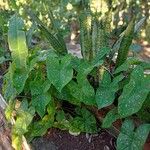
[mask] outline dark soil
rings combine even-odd
[[[116,145],[115,147],[116,139],[106,131],[105,130],[101,130],[101,132],[97,134],[93,135],[88,135],[83,133],[77,136],[70,135],[67,131],[63,131],[56,129],[52,129],[54,130],[50,130],[50,132],[45,136],[41,138],[35,138],[37,139],[33,140],[32,145],[33,150],[116,150]]]

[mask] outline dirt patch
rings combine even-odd
[[[32,142],[32,146],[34,150],[116,150],[116,140],[114,137],[104,130],[101,130],[98,134],[92,135],[88,135],[83,133],[77,136],[70,135],[67,131],[63,131],[56,129],[51,129],[46,136],[41,138],[37,138]]]

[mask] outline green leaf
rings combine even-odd
[[[68,90],[69,88],[69,92],[75,99],[76,97],[77,101],[82,102],[87,105],[94,105],[94,106],[96,105],[95,98],[95,92],[93,88],[87,80],[86,79],[83,83],[82,81],[82,84],[77,84],[76,82],[72,81],[67,85]]]
[[[116,67],[118,67],[123,64],[126,60],[128,55],[130,45],[132,44],[132,40],[134,35],[135,19],[135,17],[133,17],[133,18],[129,24],[126,30],[125,31],[124,36],[120,44],[120,47],[118,51],[118,54],[116,62]]]
[[[34,24],[36,23],[32,23],[31,27],[30,28],[27,32],[26,34],[27,38],[27,43],[28,47],[31,47],[32,45],[32,39],[35,29],[36,31],[37,26]]]
[[[90,13],[87,11],[83,10],[81,14],[80,15],[79,19],[80,27],[80,35],[81,47],[81,51],[84,59],[87,60],[91,60],[92,56],[93,58],[92,45],[91,29],[91,18],[92,20]]]
[[[24,30],[23,32],[24,24],[22,19],[21,19],[16,15],[14,15],[10,20],[8,34],[8,40],[9,46],[12,56],[13,61],[16,67],[16,68],[20,68],[20,69],[24,67],[25,69],[26,67],[26,63],[28,55],[28,49],[26,45],[26,38]]]
[[[24,68],[20,69],[18,69],[14,70],[13,77],[13,84],[18,94],[19,94],[23,91],[26,81],[28,77],[29,72],[27,67],[27,70],[26,68],[22,69]]]
[[[107,113],[107,114],[102,123],[102,128],[110,128],[113,122],[115,122],[118,118],[119,120],[119,117],[118,112],[116,108],[115,108],[111,110]]]
[[[16,69],[13,63],[9,66],[9,70],[7,74],[5,74],[4,79],[4,88],[3,86],[4,98],[7,100],[14,99],[16,95],[21,93],[23,91],[26,81],[28,77],[28,72],[29,74],[28,68]]]
[[[0,64],[3,64],[7,59],[3,56],[1,57],[0,58]]]
[[[43,117],[45,113],[46,107],[51,100],[51,95],[48,93],[44,93],[37,96],[34,96],[31,102],[33,106],[34,106],[36,111],[40,116],[42,118]]]
[[[148,124],[144,124],[138,127],[134,133],[134,125],[132,120],[125,120],[125,121],[122,126],[121,131],[117,140],[117,150],[142,150],[145,142],[147,138],[150,131],[150,125]]]
[[[108,55],[111,49],[107,47],[104,47],[100,49],[97,53],[93,61],[92,62],[93,64],[97,64],[101,65],[103,63],[101,63],[104,58],[104,56]]]
[[[5,74],[4,79],[4,83],[3,90],[4,98],[8,101],[14,99],[16,97],[17,93],[16,89],[14,88],[13,81],[13,74],[14,70],[13,72],[13,66],[11,65],[10,64],[8,72]]]
[[[49,89],[51,85],[50,81],[48,79],[44,79],[46,78],[42,76],[44,76],[41,71],[42,70],[39,70],[36,75],[36,76],[33,81],[30,82],[30,88],[31,94],[32,96],[37,95],[39,95],[47,92]]]
[[[70,128],[69,130],[71,133],[76,132],[81,132],[92,133],[96,133],[97,131],[96,122],[95,118],[89,111],[84,108],[80,109],[78,108],[77,107],[76,112],[79,116],[78,116],[74,118],[73,119],[71,122]]]
[[[100,81],[100,85],[105,86],[109,86],[107,85],[111,84],[111,76],[109,72],[107,71],[105,71],[102,78],[103,78],[101,82]]]
[[[150,80],[148,78],[144,77],[143,68],[141,66],[137,66],[131,73],[130,82],[124,87],[122,95],[119,97],[118,112],[122,118],[126,117],[138,112],[141,108],[150,90]]]
[[[150,122],[150,111],[149,113],[150,107],[150,91],[146,99],[147,100],[145,100],[143,105],[139,112],[137,113],[138,119],[139,117],[142,121],[149,122]]]
[[[66,46],[62,37],[59,33],[56,35],[56,37],[49,31],[38,17],[30,10],[28,10],[28,14],[33,20],[37,25],[47,39],[48,40],[55,51],[59,53],[57,54],[67,54],[67,50]]]
[[[119,73],[123,71],[127,71],[130,67],[132,65],[136,65],[141,64],[141,61],[139,59],[135,58],[130,58],[126,60],[122,65],[117,68],[116,69],[114,73],[115,74]]]
[[[98,89],[97,88],[96,95],[96,101],[99,109],[106,107],[110,105],[114,102],[115,97],[115,93],[119,90],[119,86],[118,83],[125,77],[122,75],[120,75],[115,78],[114,79],[110,84],[110,75],[107,73],[108,74],[104,73],[104,75],[103,79],[101,83],[102,83]]]
[[[71,56],[69,55],[67,55],[65,56],[60,59],[55,57],[50,57],[52,56],[48,57],[48,58],[46,62],[47,70],[47,74],[48,78],[50,81],[56,88],[60,93],[61,91],[65,85],[66,85],[72,80],[73,74],[73,70],[71,64]]]
[[[29,127],[29,131],[26,135],[28,138],[30,142],[34,137],[43,136],[45,133],[46,135],[47,130],[53,126],[54,120],[54,116],[49,115],[45,115],[42,119],[42,120],[35,122]]]
[[[56,90],[55,87],[51,87],[51,91],[54,97],[58,98],[56,99],[60,99],[66,101],[67,101],[72,104],[75,105],[80,106],[81,104],[80,100],[76,98],[73,96],[71,91],[73,90],[72,86],[70,90],[68,87],[69,87],[68,85],[70,84],[71,84],[72,81],[62,89],[61,93]]]

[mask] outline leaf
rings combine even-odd
[[[118,54],[116,62],[116,67],[118,67],[124,63],[127,58],[129,50],[129,48],[132,43],[132,41],[134,33],[135,21],[135,16],[130,23],[125,31],[125,33],[120,45],[120,47],[118,51]]]
[[[93,87],[92,87],[87,79],[87,77],[96,66],[96,64],[89,63],[88,61],[81,59],[76,59],[73,65],[73,68],[78,72],[77,75],[76,80],[77,78],[77,83],[73,81],[70,82],[67,86],[68,89],[70,94],[75,98],[78,100],[76,101],[83,102],[84,104],[91,105],[96,105],[95,98],[95,92]]]
[[[124,87],[122,95],[119,97],[118,112],[122,118],[126,117],[138,112],[141,108],[150,90],[150,81],[149,79],[144,77],[143,68],[141,66],[137,66],[131,73],[130,82]]]
[[[36,112],[40,115],[41,119],[43,117],[45,113],[46,107],[51,100],[51,95],[48,93],[43,93],[41,94],[33,97],[33,98],[31,102],[32,104],[33,107],[34,105]]]
[[[12,146],[17,150],[21,150],[22,148],[22,135],[23,135],[28,131],[28,127],[32,120],[34,115],[34,110],[31,106],[28,110],[29,111],[26,111],[20,110],[15,123],[12,130]]]
[[[110,80],[110,76],[108,72],[106,73],[104,73],[104,77],[102,81],[102,83],[98,89],[97,88],[96,95],[96,101],[99,109],[106,107],[110,105],[114,102],[115,97],[115,93],[119,90],[119,86],[118,83],[125,77],[122,75],[120,75],[115,78],[114,79],[111,83]]]
[[[108,71],[104,71],[103,77],[102,78],[102,82],[101,80],[100,85],[105,86],[109,86],[107,85],[111,84],[111,76],[109,72]]]
[[[93,58],[92,45],[91,29],[91,19],[92,19],[90,14],[89,12],[84,10],[80,15],[79,19],[80,27],[80,37],[81,49],[82,55],[85,60],[91,60],[92,56]]]
[[[97,53],[93,61],[92,62],[93,64],[97,64],[101,65],[102,63],[103,58],[104,60],[104,56],[108,55],[111,49],[107,47],[104,47],[100,49]]]
[[[36,65],[37,67],[37,63],[44,62],[46,61],[49,54],[52,55],[54,56],[52,57],[56,57],[57,56],[55,52],[51,50],[42,50],[37,52],[35,57],[30,61],[30,71],[32,71],[33,70]]]
[[[71,91],[74,89],[71,87],[71,85],[70,86],[71,88],[70,90],[68,84],[69,86],[69,83],[70,85],[72,81],[71,81],[62,89],[61,93],[59,92],[57,91],[59,90],[54,89],[56,88],[52,86],[51,88],[51,92],[55,98],[56,97],[58,99],[65,100],[63,101],[68,101],[70,103],[74,105],[80,106],[81,104],[80,99],[79,101],[79,97],[77,98],[76,98],[73,96]]]
[[[46,78],[42,76],[45,76],[42,74],[42,70],[39,69],[33,81],[30,81],[30,87],[31,95],[33,96],[42,94],[47,92],[50,88],[51,84],[49,80],[48,79],[44,79]]]
[[[134,32],[135,33],[139,32],[143,25],[146,19],[146,17],[144,17],[138,21],[135,25]]]
[[[138,127],[134,133],[134,125],[132,120],[125,120],[125,121],[122,126],[121,131],[117,140],[117,150],[142,150],[147,137],[148,137],[148,135],[150,131],[150,125],[148,124],[144,124]]]
[[[115,108],[111,110],[110,110],[105,117],[102,123],[102,128],[110,128],[113,122],[115,122],[118,118],[119,120],[119,117],[118,112],[116,108]]]
[[[112,51],[110,55],[110,57],[111,59],[118,50],[119,50],[121,42],[122,42],[124,36],[126,31],[122,32],[124,33],[121,33],[120,37],[115,43],[112,49]],[[145,17],[143,18],[138,22],[135,24],[134,30],[134,34],[136,34],[139,30],[140,32],[140,30],[142,26],[145,21]]]
[[[71,122],[70,129],[69,127],[69,132],[73,133],[76,132],[81,132],[92,133],[96,133],[97,131],[96,122],[95,118],[89,111],[84,108],[80,109],[79,110],[77,107],[76,112],[79,116],[78,116],[74,118],[73,119]]]
[[[45,133],[46,135],[47,130],[53,126],[54,120],[54,116],[49,115],[45,115],[42,119],[42,120],[35,122],[31,125],[30,124],[29,131],[26,135],[28,138],[30,142],[34,137],[43,136]]]
[[[10,65],[7,73],[5,74],[4,79],[3,91],[4,97],[7,101],[14,99],[16,97],[17,93],[16,89],[14,88],[13,81],[13,74],[14,70],[13,72],[13,67],[14,66]]]
[[[117,74],[123,71],[127,71],[129,69],[131,65],[136,65],[141,64],[141,61],[139,59],[135,58],[130,58],[126,60],[122,65],[117,68],[116,69],[114,73],[115,74]]]
[[[29,68],[23,68],[25,69],[21,68],[23,69],[18,69],[14,70],[13,77],[13,83],[15,90],[16,88],[17,94],[19,94],[23,91],[26,81],[28,77],[29,72],[28,69]]]
[[[22,137],[23,136],[19,135],[12,134],[12,145],[15,150],[22,150]]]
[[[37,25],[41,31],[50,43],[53,48],[57,53],[58,51],[58,54],[67,54],[67,50],[66,46],[62,37],[61,38],[59,32],[56,37],[47,29],[39,18],[30,10],[28,10],[28,14]]]
[[[32,115],[31,113],[27,111],[23,111],[21,112],[20,110],[19,115],[18,117],[17,115],[17,119],[13,128],[13,133],[17,134],[18,135],[22,135],[26,133],[28,131],[27,128],[31,122],[33,117],[33,113]]]
[[[6,118],[9,122],[12,118],[12,115],[15,108],[15,102],[12,100],[10,100],[7,107],[6,106],[5,113]]]
[[[50,81],[56,88],[60,93],[61,91],[64,87],[66,85],[72,80],[73,74],[73,70],[71,64],[71,56],[69,55],[67,55],[65,56],[60,59],[55,57],[50,57],[52,56],[48,57],[48,58],[46,62],[47,70],[47,74],[48,78]]]
[[[5,99],[7,100],[14,99],[16,95],[21,93],[23,91],[26,81],[28,77],[28,72],[29,74],[28,68],[16,69],[13,63],[9,66],[9,70],[7,74],[5,74],[4,81],[4,85],[3,90]]]
[[[86,79],[83,83],[82,81],[82,84],[77,84],[76,82],[72,81],[67,85],[67,87],[69,91],[69,92],[73,97],[77,99],[77,101],[82,102],[87,105],[94,105],[94,106],[96,105],[95,98],[95,93],[93,88],[87,80]]]
[[[27,32],[26,34],[27,38],[27,44],[29,48],[32,46],[32,39],[35,29],[36,31],[37,25],[36,27],[35,23],[32,23],[32,24],[30,28]]]
[[[26,38],[24,30],[23,32],[24,24],[22,19],[21,19],[16,15],[14,15],[10,20],[8,34],[8,41],[10,50],[12,55],[12,59],[17,69],[18,68],[26,68],[26,63],[28,55],[28,49],[26,43]]]
[[[0,58],[0,64],[3,64],[7,59],[3,56],[1,57]]]
[[[137,114],[138,118],[142,119],[141,120],[149,123],[150,121],[150,111],[149,113],[150,107],[150,91],[146,99],[147,100],[145,100],[143,105],[139,112]]]

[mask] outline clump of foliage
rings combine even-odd
[[[107,9],[102,12],[96,8],[91,7],[90,3],[84,3],[85,8],[81,12],[79,20],[80,24],[80,41],[82,54],[83,58],[78,58],[69,54],[62,35],[58,28],[55,25],[56,23],[52,13],[51,16],[52,28],[50,31],[31,10],[27,11],[34,23],[46,38],[50,44],[49,49],[43,50],[36,47],[35,49],[28,46],[31,40],[33,30],[26,31],[23,20],[18,15],[14,15],[9,21],[8,38],[8,42],[11,53],[11,62],[7,72],[4,77],[4,81],[3,94],[5,98],[9,103],[6,112],[7,119],[11,119],[14,115],[16,122],[12,129],[12,144],[15,149],[21,149],[22,135],[25,135],[29,141],[35,137],[44,135],[48,129],[53,127],[68,131],[73,134],[78,134],[81,132],[92,133],[96,133],[99,129],[97,125],[95,117],[91,110],[94,108],[101,109],[112,106],[102,122],[101,127],[108,128],[112,126],[112,123],[119,119],[124,121],[120,134],[117,141],[117,146],[118,150],[125,149],[141,149],[148,135],[150,129],[149,120],[144,118],[143,114],[149,115],[148,108],[149,110],[150,88],[150,76],[144,74],[145,69],[150,69],[150,64],[139,60],[135,58],[128,58],[129,47],[132,43],[132,39],[139,28],[139,22],[136,22],[136,17],[133,18],[128,26],[113,46],[110,45],[111,29],[110,25],[112,16],[111,1],[107,2],[103,1]],[[142,119],[143,124],[135,130],[134,121],[135,116]],[[116,51],[118,51],[118,56],[115,62],[113,58]]]

